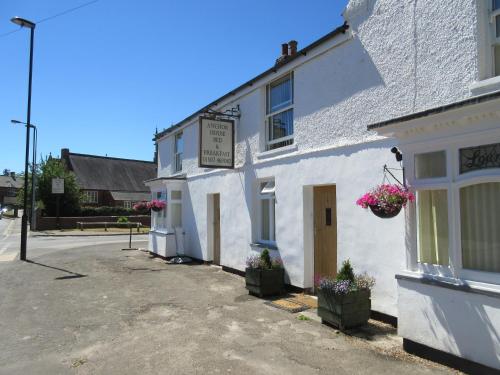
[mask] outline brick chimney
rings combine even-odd
[[[10,172],[10,177],[14,180],[16,180],[16,176],[15,172]]]
[[[289,50],[289,55],[292,56],[296,55],[297,51],[297,47],[298,43],[296,40],[292,40],[288,42]]]
[[[68,148],[62,148],[61,150],[60,159],[65,162],[66,165],[69,169],[70,167],[70,161],[69,156],[70,152]]]

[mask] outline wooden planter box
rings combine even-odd
[[[249,293],[260,297],[281,294],[284,289],[284,269],[271,269],[267,270],[250,268],[246,268],[245,273],[246,287],[249,291]]]
[[[371,305],[370,294],[370,290],[364,290],[352,292],[345,295],[336,295],[332,293],[325,293],[318,289],[318,314],[324,322],[331,324],[342,330],[366,324],[370,316]]]

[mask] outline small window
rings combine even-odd
[[[90,203],[94,204],[98,203],[98,192],[96,191],[83,191],[83,198],[82,196],[83,203]]]
[[[417,191],[417,224],[418,230],[417,234],[418,250],[418,262],[423,263],[448,266],[449,262],[449,257],[448,253],[449,245],[448,220],[448,209],[447,190],[423,190]]]
[[[174,200],[181,200],[182,198],[182,192],[178,190],[172,190],[171,193],[171,199]]]
[[[274,180],[260,183],[259,196],[259,242],[266,243],[275,243],[275,206],[276,202],[275,197],[275,187]]]
[[[132,202],[130,201],[124,201],[123,204],[124,208],[131,209],[132,207]]]
[[[477,270],[493,272],[500,272],[500,236],[499,232],[500,214],[500,182],[488,182],[464,187],[460,189],[460,209],[461,231],[462,262],[463,268]]]
[[[293,126],[293,75],[289,74],[273,82],[267,86],[267,100],[266,137],[266,149],[270,150],[293,144],[293,135],[294,131]]]
[[[446,151],[438,151],[437,152],[433,152],[418,154],[415,155],[415,178],[420,179],[433,178],[446,177]]]
[[[180,132],[175,135],[174,156],[174,171],[177,172],[182,171],[183,149],[183,134],[184,133]]]

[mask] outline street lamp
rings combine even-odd
[[[36,227],[36,208],[35,210],[36,202],[36,175],[37,161],[36,157],[37,151],[37,128],[35,125],[16,120],[11,120],[11,123],[16,124],[23,124],[30,128],[32,128],[34,132],[33,133],[32,159],[32,182],[31,191],[32,195],[31,200],[31,218],[30,227],[33,231]]]
[[[28,197],[28,168],[29,156],[30,126],[26,125],[26,139],[25,162],[24,200],[23,204],[24,206],[22,218],[21,236],[20,255],[20,260],[26,260],[27,236],[27,213],[26,213]],[[27,115],[27,119],[26,124],[32,124],[31,123],[30,119],[31,115],[31,102],[32,80],[33,51],[34,31],[36,25],[32,22],[19,17],[14,17],[10,21],[22,27],[26,27],[30,29],[30,45],[29,68],[28,96]]]

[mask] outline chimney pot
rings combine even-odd
[[[297,51],[297,47],[298,43],[296,40],[292,40],[288,43],[289,47],[289,51],[290,56],[292,56],[296,55]]]
[[[14,180],[16,180],[16,176],[15,172],[10,172],[10,177]]]

